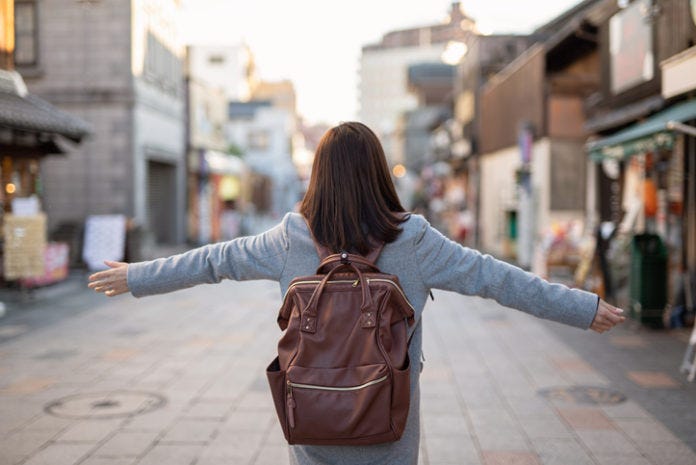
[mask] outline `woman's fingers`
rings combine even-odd
[[[97,292],[102,292],[107,296],[111,297],[125,293],[129,291],[127,283],[127,271],[128,263],[111,261],[103,261],[110,269],[94,273],[88,277],[88,287]]]
[[[612,306],[603,300],[600,300],[595,318],[590,328],[591,329],[599,333],[610,330],[612,327],[625,321],[625,316],[623,316],[623,310]]]

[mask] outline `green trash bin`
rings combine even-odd
[[[640,234],[633,237],[631,249],[631,263],[630,286],[631,316],[643,324],[653,327],[663,327],[663,314],[667,301],[667,249],[659,236],[654,234]]]

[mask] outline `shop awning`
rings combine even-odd
[[[244,162],[239,158],[235,156],[212,150],[207,150],[205,153],[205,161],[207,165],[207,169],[211,173],[223,175],[235,175],[239,176],[243,174],[244,168]]]
[[[690,100],[670,107],[649,117],[645,121],[635,124],[608,137],[586,143],[586,149],[592,159],[598,161],[608,158],[617,159],[623,159],[638,153],[672,148],[675,138],[674,132],[668,123],[672,121],[679,123],[696,119],[696,100]]]
[[[15,71],[0,70],[0,127],[13,131],[19,131],[27,133],[44,135],[42,139],[44,142],[48,137],[59,135],[78,143],[85,137],[91,133],[91,128],[89,124],[81,119],[53,106],[46,101],[28,92],[21,76]]]

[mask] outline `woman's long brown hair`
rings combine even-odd
[[[299,210],[307,220],[315,239],[333,252],[350,251],[366,255],[373,246],[375,241],[389,243],[394,241],[401,231],[400,225],[406,218],[404,209],[399,200],[391,178],[383,149],[376,135],[364,124],[357,122],[346,122],[330,129],[322,138],[316,151],[308,189]]]

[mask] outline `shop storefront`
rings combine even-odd
[[[696,173],[696,99],[675,103],[645,119],[611,135],[588,143],[587,149],[592,160],[596,162],[600,225],[598,233],[597,246],[604,290],[607,297],[620,305],[631,309],[632,316],[648,325],[659,326],[663,324],[680,325],[692,318],[684,304],[685,287],[692,286],[696,277],[696,234],[694,184]]]
[[[189,199],[190,213],[189,236],[194,243],[203,244],[232,239],[240,235],[241,231],[241,212],[243,205],[243,186],[246,169],[242,160],[234,156],[211,150],[199,150],[196,165],[192,167],[189,182]]]
[[[21,76],[15,72],[0,69],[0,194],[2,233],[2,261],[2,282],[31,287],[49,284],[62,280],[67,276],[69,249],[66,243],[49,242],[46,227],[47,212],[43,210],[40,168],[40,161],[47,155],[64,155],[70,150],[70,144],[78,144],[91,132],[88,124],[80,119],[58,109],[28,93]]]

